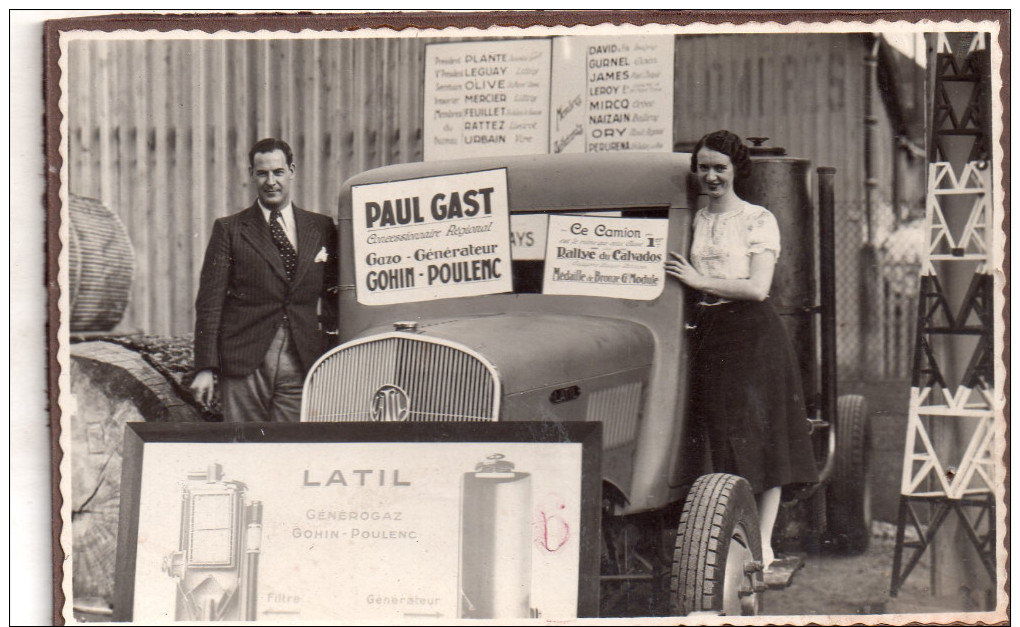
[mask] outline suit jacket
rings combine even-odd
[[[244,376],[254,371],[262,362],[278,325],[286,317],[303,368],[306,372],[327,346],[324,330],[336,329],[336,295],[331,290],[337,283],[337,232],[332,218],[293,207],[297,238],[298,262],[294,280],[288,281],[280,254],[257,202],[246,210],[215,221],[205,256],[196,303],[195,370],[212,369],[229,376]],[[320,298],[324,316],[320,330],[319,307]]]

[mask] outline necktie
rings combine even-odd
[[[293,280],[297,266],[297,257],[295,248],[290,242],[284,230],[280,219],[281,215],[280,210],[272,210],[270,216],[270,230],[273,240],[280,252],[284,267],[289,280]]]

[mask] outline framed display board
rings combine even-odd
[[[364,620],[400,622],[434,618],[567,619],[598,614],[601,424],[528,422],[395,424],[334,423],[196,425],[129,423],[125,435],[114,620],[155,623],[219,620],[296,621]]]

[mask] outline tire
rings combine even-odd
[[[864,552],[869,545],[872,517],[870,475],[869,471],[871,435],[866,399],[859,395],[844,395],[839,397],[837,405],[836,443],[834,471],[826,490],[826,546],[836,552],[846,554],[858,554]]]
[[[825,531],[827,527],[827,513],[826,494],[825,490],[819,489],[808,499],[805,507],[808,523],[808,532],[804,542],[804,549],[808,554],[817,555],[821,553],[825,539]]]
[[[755,615],[761,612],[765,586],[761,566],[761,542],[756,504],[747,480],[734,475],[717,473],[702,476],[694,483],[684,505],[677,531],[670,583],[670,610],[675,615],[686,615],[696,611],[735,615]]]

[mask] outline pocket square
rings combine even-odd
[[[322,247],[320,251],[319,251],[314,259],[314,263],[320,263],[328,261],[328,253],[325,247]]]

